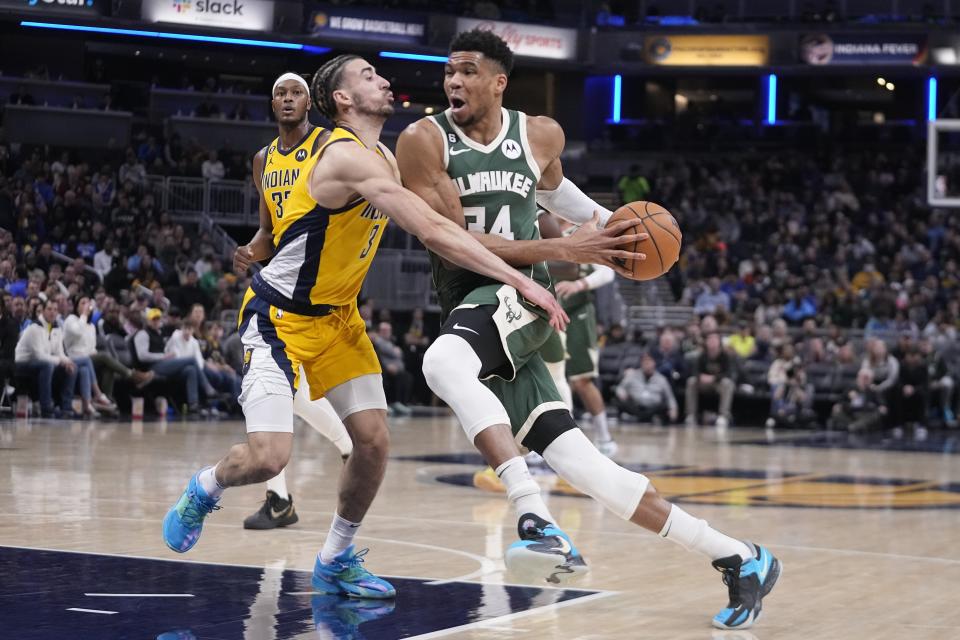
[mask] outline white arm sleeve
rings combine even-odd
[[[603,228],[613,212],[595,202],[566,177],[555,190],[550,191],[537,189],[536,194],[536,200],[540,206],[563,219],[576,224],[582,224],[591,220],[595,211],[599,211],[600,215],[599,226]]]
[[[602,287],[614,281],[615,273],[611,268],[604,265],[593,265],[594,271],[583,278],[587,285],[587,290],[593,290]]]

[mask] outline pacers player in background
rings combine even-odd
[[[254,276],[240,309],[240,330],[245,350],[245,368],[240,399],[247,422],[247,442],[233,446],[220,462],[197,472],[163,521],[163,539],[172,550],[185,553],[198,541],[205,517],[216,507],[225,488],[266,481],[281,472],[290,457],[293,437],[293,398],[303,366],[313,399],[326,396],[347,428],[354,446],[341,474],[337,512],[314,567],[312,585],[318,592],[370,598],[392,598],[396,589],[362,567],[366,551],[355,552],[352,541],[384,477],[389,440],[385,399],[378,361],[357,308],[357,298],[389,216],[420,239],[426,247],[458,264],[514,287],[533,303],[545,309],[553,325],[563,329],[567,318],[551,293],[484,249],[469,233],[429,208],[420,198],[400,186],[395,160],[378,139],[386,118],[393,113],[393,97],[387,81],[359,56],[343,55],[326,62],[315,74],[310,92],[317,108],[337,126],[321,140],[314,131],[292,148],[272,145],[265,156],[261,187],[271,221],[272,244],[248,259],[272,258],[269,265]]]
[[[273,85],[271,106],[279,127],[278,138],[255,155],[253,160],[254,180],[259,195],[260,227],[248,245],[238,247],[234,256],[234,270],[242,276],[252,264],[251,256],[270,256],[273,250],[272,219],[261,188],[264,174],[264,162],[270,150],[299,148],[312,139],[317,143],[330,132],[312,125],[308,118],[310,107],[309,92],[307,82],[297,74],[286,73],[277,78]],[[334,444],[345,461],[352,449],[352,442],[345,428],[326,398],[311,401],[309,388],[301,365],[300,374],[300,385],[294,398],[294,414]],[[244,520],[244,529],[269,529],[291,525],[298,521],[292,497],[287,488],[284,470],[266,482],[266,499],[259,510]]]
[[[434,256],[434,276],[445,319],[440,335],[424,356],[424,374],[433,391],[453,408],[472,441],[503,457],[498,461],[486,459],[496,470],[519,514],[520,542],[510,546],[506,555],[536,562],[536,555],[578,556],[540,498],[538,485],[516,469],[527,470],[509,437],[511,428],[516,442],[541,454],[559,476],[618,515],[709,559],[728,585],[729,603],[712,620],[718,628],[745,628],[751,626],[761,611],[761,600],[773,587],[780,573],[780,563],[767,549],[729,537],[660,497],[646,476],[623,468],[599,452],[577,427],[553,383],[538,351],[553,331],[537,310],[523,303],[517,293],[476,273],[454,267]],[[397,155],[404,184],[458,224],[475,231],[489,249],[543,282],[549,282],[545,260],[566,260],[564,239],[542,240],[536,232],[537,204],[573,223],[590,227],[598,217],[602,226],[611,215],[563,177],[560,159],[565,137],[558,124],[548,117],[529,117],[501,106],[514,56],[505,42],[490,31],[473,30],[455,36],[445,68],[444,88],[451,108],[410,125],[398,140]]]

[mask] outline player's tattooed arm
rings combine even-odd
[[[466,226],[458,192],[444,165],[443,147],[445,143],[436,126],[424,119],[406,128],[398,139],[396,156],[404,186],[425,200],[432,208],[462,227]],[[546,240],[509,240],[500,236],[477,232],[472,233],[484,247],[512,266],[527,266],[535,263],[552,260],[586,263],[597,263],[613,266],[613,259],[636,259],[636,254],[619,250],[618,245],[643,238],[636,236],[616,237],[630,227],[621,224],[599,232],[595,227],[587,228],[571,237]]]
[[[237,247],[234,256],[234,271],[240,274],[245,273],[252,263],[272,256],[274,250],[272,236],[272,220],[263,195],[260,177],[262,175],[265,158],[265,149],[261,149],[253,158],[252,178],[259,195],[259,227],[252,240],[246,245]]]

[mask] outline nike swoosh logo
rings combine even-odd
[[[273,519],[277,519],[281,517],[286,513],[287,509],[283,509],[278,511],[275,509],[271,507],[271,514]]]
[[[449,150],[449,154],[450,156],[454,156],[470,151],[470,149],[468,148],[462,148],[464,149],[460,149],[456,150],[452,149]]]
[[[459,325],[459,323],[455,323],[452,328],[455,330],[460,330],[467,331],[479,336],[478,332],[470,328]]]

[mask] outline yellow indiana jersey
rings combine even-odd
[[[254,277],[253,289],[276,307],[297,313],[316,315],[316,305],[340,306],[355,301],[380,241],[388,218],[360,197],[342,207],[332,210],[319,205],[311,196],[309,190],[310,173],[330,144],[363,144],[351,130],[337,127],[326,140],[317,146],[317,139],[323,130],[315,127],[296,147],[281,151],[278,138],[267,148],[262,179],[262,191],[272,219],[275,251],[270,263]]]

